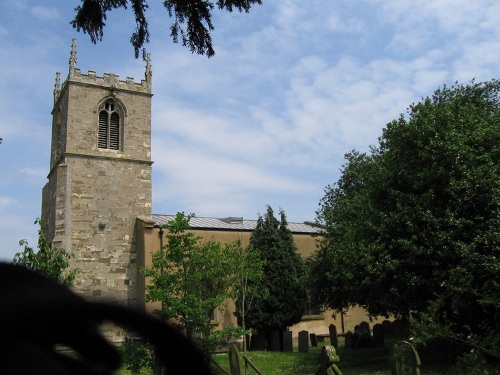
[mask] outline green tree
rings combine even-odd
[[[291,326],[300,322],[304,309],[307,303],[306,287],[304,278],[305,270],[302,260],[298,254],[291,231],[287,228],[287,219],[284,211],[280,210],[280,220],[276,219],[272,208],[268,205],[266,215],[258,217],[256,228],[250,239],[250,245],[257,249],[264,262],[264,277],[262,282],[267,293],[254,297],[252,309],[248,311],[246,322],[248,327],[264,332],[275,330],[285,331]]]
[[[214,55],[211,33],[214,29],[212,21],[213,2],[204,0],[165,0],[163,4],[170,18],[174,18],[170,28],[170,35],[176,44],[180,39],[183,46],[189,48],[191,52],[210,57]],[[114,9],[127,8],[130,3],[126,0],[82,0],[82,5],[77,6],[75,18],[71,22],[72,26],[78,30],[89,34],[92,43],[102,40],[104,27],[108,12]],[[144,56],[144,44],[149,42],[150,36],[146,14],[149,7],[146,0],[130,0],[131,5],[135,18],[136,26],[130,40],[135,52],[136,59],[142,48]],[[261,4],[262,0],[217,0],[215,5],[219,9],[231,12],[235,9],[240,12],[248,12],[253,4]]]
[[[253,304],[254,298],[265,296],[267,292],[263,283],[265,261],[263,260],[259,251],[251,245],[244,247],[240,245],[236,250],[236,260],[234,289],[237,298],[235,302],[236,310],[234,314],[237,318],[238,324],[242,329],[243,333],[247,334],[247,329],[246,318],[249,312],[254,308]],[[244,338],[243,343],[243,351],[246,356],[247,348],[246,341]],[[248,363],[245,361],[245,374],[248,374]]]
[[[234,296],[231,288],[234,284],[234,269],[235,249],[240,245],[236,243],[222,245],[212,240],[202,243],[201,238],[189,231],[189,221],[193,215],[185,215],[178,212],[175,219],[163,226],[167,231],[165,245],[152,255],[152,267],[142,269],[141,274],[150,279],[146,288],[146,300],[150,302],[159,301],[162,307],[156,312],[162,319],[169,320],[178,325],[208,355],[219,346],[226,343],[229,336],[234,334],[241,335],[230,329],[215,332],[211,323],[214,310],[218,309],[223,311],[225,300]]]
[[[498,261],[500,252],[500,80],[481,83],[457,84],[436,90],[432,96],[410,106],[407,118],[403,116],[387,125],[376,147],[368,154],[353,152],[346,155],[347,162],[337,183],[327,187],[317,214],[317,221],[326,228],[321,250],[312,261],[319,268],[324,261],[330,270],[322,281],[330,287],[320,289],[317,298],[326,305],[335,309],[354,304],[362,305],[373,315],[393,314],[398,317],[412,318],[419,337],[423,339],[443,337],[475,347],[500,359],[500,265]]]
[[[15,254],[13,261],[14,264],[21,265],[29,269],[39,272],[44,275],[57,280],[63,285],[70,286],[73,284],[75,278],[79,271],[78,269],[70,269],[70,260],[72,255],[63,249],[56,247],[49,243],[42,229],[40,220],[36,218],[35,224],[40,226],[38,233],[38,252],[31,248],[26,240],[19,241],[20,246],[24,246],[23,251]]]

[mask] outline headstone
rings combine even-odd
[[[241,375],[240,360],[239,353],[235,345],[231,344],[229,350],[229,359],[230,369],[231,375]]]
[[[366,334],[371,335],[371,332],[370,327],[368,322],[364,321],[362,321],[359,325],[359,330],[361,335]]]
[[[317,341],[315,333],[310,333],[310,339],[312,348],[313,347],[317,347],[318,345],[317,346]]]
[[[340,362],[340,358],[338,356],[334,347],[328,345],[323,347],[320,356],[320,367],[316,374],[317,375],[342,375],[336,364]]]
[[[360,325],[355,325],[354,329],[354,333],[361,334],[361,329]]]
[[[279,352],[280,350],[280,331],[271,331],[269,335],[269,349],[270,351]]]
[[[251,342],[250,349],[253,350],[266,350],[266,339],[265,334],[264,334],[260,332],[251,335]]]
[[[338,349],[338,336],[336,327],[334,324],[330,324],[329,327],[330,341],[331,345],[335,347],[335,349]]]
[[[292,352],[293,350],[293,344],[292,331],[284,331],[283,333],[282,331],[283,347],[283,352]]]
[[[298,351],[303,353],[307,353],[308,351],[308,346],[309,338],[308,331],[303,331],[305,330],[298,332]]]
[[[364,321],[355,327],[355,332],[353,338],[352,347],[358,349],[364,348],[368,348],[372,346],[372,339],[370,327],[368,322]]]
[[[385,337],[384,328],[382,324],[375,324],[373,328],[373,343],[374,347],[378,348],[382,348],[385,347]]]
[[[392,375],[420,375],[420,370],[421,362],[418,353],[414,347],[410,343],[403,341],[394,345],[391,349],[389,356],[389,365]]]
[[[350,331],[348,331],[345,335],[345,348],[353,348],[353,333]]]
[[[373,340],[371,335],[365,332],[366,333],[364,333],[360,335],[355,335],[354,338],[353,346],[358,349],[369,348],[373,346]]]

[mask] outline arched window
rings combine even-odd
[[[104,104],[103,109],[99,113],[98,143],[98,147],[104,149],[120,150],[120,115],[113,100],[107,100]]]

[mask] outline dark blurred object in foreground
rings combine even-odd
[[[100,334],[99,325],[104,322],[110,322],[138,333],[150,341],[166,367],[169,374],[210,374],[209,370],[202,355],[193,344],[173,328],[151,316],[121,307],[109,304],[87,302],[62,285],[23,267],[10,264],[0,263],[0,373],[5,375],[40,374],[58,375],[63,374],[111,374],[121,366],[121,359],[117,350]],[[64,345],[72,349],[75,355],[67,356],[55,350],[58,344]]]

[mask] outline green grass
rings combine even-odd
[[[264,375],[314,375],[320,366],[318,360],[321,349],[321,345],[316,348],[309,348],[309,353],[299,353],[295,352],[291,353],[269,352],[257,351],[248,353],[248,357],[260,370]],[[340,348],[338,352],[341,361],[338,366],[344,375],[390,375],[387,359],[389,348],[379,349],[348,349]],[[450,367],[437,364],[427,364],[421,367],[421,375],[448,375],[455,374]],[[228,354],[219,354],[214,357],[225,369],[229,370]],[[249,374],[256,374],[250,367]]]
[[[321,351],[322,345],[316,347],[309,347],[309,353],[302,353],[294,352],[290,353],[259,351],[252,351],[248,353],[249,358],[260,370],[265,375],[314,375],[319,367],[319,355]],[[389,348],[394,342],[386,342],[386,348],[378,349],[344,349],[342,341],[338,353],[340,360],[338,366],[344,375],[391,375],[389,370],[387,356],[388,358]],[[421,375],[457,375],[452,366],[438,362],[444,353],[434,353],[434,358],[425,357],[421,357],[422,362]],[[229,366],[228,353],[214,355],[213,358],[224,368],[229,372]],[[122,375],[130,375],[132,374],[124,369],[117,374]],[[143,370],[140,375],[150,375],[152,370]],[[249,368],[249,375],[255,375],[256,373],[253,369]],[[500,374],[499,372],[491,372],[491,374]],[[241,363],[245,363],[242,358]]]

